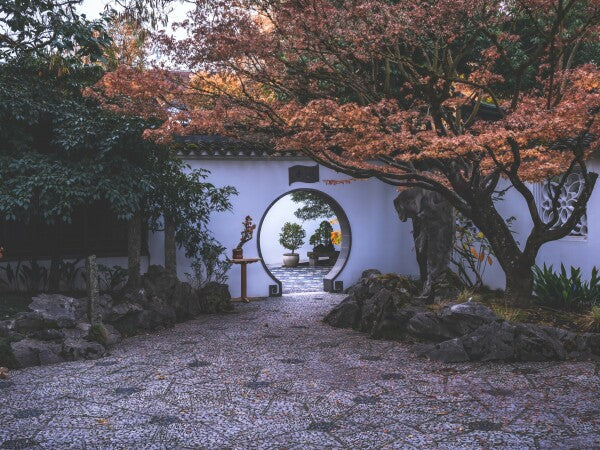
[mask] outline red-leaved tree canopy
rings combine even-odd
[[[108,106],[163,119],[161,128],[146,131],[149,138],[167,142],[175,135],[214,133],[305,154],[324,165],[357,178],[374,177],[398,187],[419,187],[439,193],[487,236],[507,278],[506,298],[514,303],[526,302],[532,290],[531,268],[542,244],[567,236],[582,218],[598,174],[589,172],[585,161],[599,146],[600,72],[593,63],[600,54],[598,41],[600,0],[199,0],[184,27],[189,37],[181,41],[160,37],[177,72],[157,69],[143,72],[123,67],[105,77],[98,87]],[[495,205],[498,192],[509,187],[517,191],[524,199],[534,227],[520,247]],[[570,173],[580,172],[584,185],[568,221],[558,222],[559,193]],[[552,220],[543,221],[529,183],[556,178]]]

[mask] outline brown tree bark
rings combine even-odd
[[[174,221],[169,217],[165,217],[164,228],[164,252],[165,270],[170,274],[177,276],[176,254],[175,225]]]
[[[141,258],[142,228],[142,219],[141,212],[137,212],[130,220],[128,224],[128,276],[127,287],[132,288],[137,288],[141,286],[140,262]]]

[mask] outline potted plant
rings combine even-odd
[[[237,246],[233,250],[233,259],[243,259],[243,245],[252,239],[256,224],[253,224],[251,216],[246,216],[244,221],[241,223],[244,227],[241,233],[241,237],[240,241]]]
[[[280,234],[279,243],[285,248],[292,252],[284,254],[283,262],[285,267],[295,267],[299,261],[299,255],[294,251],[303,245],[306,234],[305,230],[299,224],[295,223],[286,222],[283,226]]]

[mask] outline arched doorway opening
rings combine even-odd
[[[344,284],[337,279],[347,262],[350,254],[352,239],[351,229],[347,215],[336,200],[322,191],[308,188],[297,188],[284,193],[274,199],[264,212],[257,230],[257,240],[258,254],[265,269],[274,282],[269,288],[269,295],[278,296],[284,293],[320,291],[331,292],[341,292]],[[304,230],[303,245],[294,251],[300,256],[298,266],[286,267],[283,263],[283,254],[289,250],[284,249],[279,241],[281,231],[285,222],[296,223]],[[323,241],[330,230],[335,233],[331,235],[333,251]],[[333,217],[325,218],[329,212]],[[331,224],[331,229],[324,222]],[[273,252],[280,251],[278,256]],[[317,209],[321,206],[322,210]]]

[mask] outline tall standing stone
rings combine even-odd
[[[90,255],[86,260],[87,293],[88,295],[87,312],[89,321],[93,325],[101,324],[102,320],[102,315],[99,306],[99,293],[98,268],[95,255]]]
[[[419,188],[409,188],[401,191],[394,201],[395,208],[401,221],[412,220],[413,226],[413,235],[417,260],[423,287],[420,297],[428,299],[432,297],[434,284],[440,281],[447,275],[454,242],[455,222],[452,206],[438,193]]]

